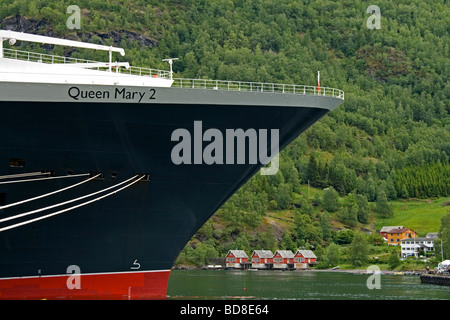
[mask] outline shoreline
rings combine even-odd
[[[326,269],[315,269],[311,268],[307,269],[285,270],[285,271],[296,272],[335,272],[352,274],[359,275],[367,275],[374,274],[374,270],[360,269],[347,269],[341,268],[332,270],[332,268]],[[391,270],[386,270],[380,269],[379,274],[384,275],[419,275],[426,274],[427,271],[425,269],[405,270],[401,271]],[[201,267],[182,265],[180,266],[174,266],[171,270],[186,270],[190,271],[195,270],[205,270],[209,271],[213,270],[220,271],[227,269],[225,267],[219,268],[208,268],[205,266]],[[250,269],[236,269],[233,271],[246,271],[251,270],[252,272],[257,271],[276,271],[284,271],[284,270],[280,270]]]

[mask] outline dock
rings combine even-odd
[[[422,283],[450,286],[450,275],[429,274],[422,274],[420,277]]]

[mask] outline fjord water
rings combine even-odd
[[[208,270],[173,270],[170,276],[167,293],[168,299],[274,299],[287,300],[291,299],[306,300],[413,300],[450,300],[450,287],[427,284],[422,284],[418,275],[380,275],[380,289],[369,289],[366,282],[372,274],[351,274],[346,272],[298,271],[260,271]]]

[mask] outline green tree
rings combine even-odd
[[[377,195],[375,212],[376,211],[382,218],[388,218],[392,217],[393,213],[393,210],[389,204],[384,190],[380,190]]]
[[[330,212],[334,212],[338,210],[339,208],[339,196],[337,191],[331,186],[329,187],[324,189],[322,197],[322,204],[325,209],[326,210]]]
[[[337,266],[339,262],[340,256],[340,248],[337,244],[331,243],[325,250],[324,259],[324,263],[326,267],[328,267]]]
[[[243,250],[246,252],[252,251],[251,250],[251,248],[249,239],[247,235],[247,234],[244,233],[238,237],[234,242],[230,244],[230,249]]]
[[[389,256],[388,261],[388,265],[390,269],[394,269],[401,263],[400,258],[399,258],[397,253],[396,252],[392,252]]]
[[[347,225],[352,227],[356,226],[357,222],[358,222],[357,218],[358,208],[355,197],[352,193],[349,193],[346,198],[345,198],[343,207],[341,211],[339,214],[340,221]]]
[[[257,239],[258,239],[257,243],[255,247],[261,249],[275,251],[277,246],[277,243],[275,238],[273,232],[272,226],[269,225],[269,226],[265,232],[258,232],[258,234]]]
[[[280,242],[280,249],[285,250],[290,250],[294,252],[296,251],[296,246],[293,240],[292,239],[292,234],[291,236],[290,232],[284,232],[282,239]]]
[[[274,200],[275,200],[277,204],[279,209],[286,209],[290,206],[292,198],[292,189],[290,185],[286,183],[282,183],[276,188],[276,192],[274,195]]]
[[[356,232],[350,247],[350,261],[353,266],[362,266],[367,260],[368,250],[368,246],[365,235],[360,232]]]
[[[357,218],[360,223],[367,224],[369,221],[369,213],[370,215],[369,209],[368,200],[366,196],[365,195],[357,194],[356,197],[356,202],[358,207]]]
[[[327,241],[330,239],[331,239],[332,234],[331,231],[331,225],[329,219],[329,215],[325,210],[320,216],[320,225],[322,232],[322,238]]]
[[[299,211],[302,213],[307,214],[310,216],[312,215],[314,209],[312,205],[306,195],[301,195],[299,203],[300,207]]]
[[[334,239],[337,244],[347,244],[351,243],[354,237],[354,231],[350,230],[340,230],[336,235],[335,239]]]
[[[310,154],[309,160],[308,171],[308,178],[309,182],[312,186],[316,186],[316,184],[320,177],[319,175],[318,164],[317,160],[314,154]]]

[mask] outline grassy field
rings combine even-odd
[[[444,197],[446,198],[428,199],[411,199],[391,201],[390,203],[394,210],[394,217],[387,219],[383,219],[379,217],[372,211],[372,214],[374,226],[374,231],[380,229],[384,226],[391,226],[402,225],[410,228],[417,232],[419,236],[424,236],[430,232],[438,232],[440,227],[442,216],[450,212],[450,205],[442,205],[445,203],[450,203],[450,197]],[[317,193],[321,199],[323,190],[317,188],[309,187],[306,185],[301,185],[299,192],[309,196],[310,199],[314,199],[314,197]],[[280,211],[275,215],[288,218],[290,214],[285,211]],[[294,193],[293,200],[294,203],[298,202],[300,198],[300,193]],[[375,203],[370,203],[371,208],[375,208]],[[340,198],[341,202],[344,198]]]
[[[443,206],[443,203],[450,201],[450,197],[445,198],[429,199],[413,199],[392,201],[391,204],[394,210],[394,217],[387,219],[377,218],[375,224],[375,229],[381,229],[382,226],[391,226],[402,225],[405,227],[410,228],[417,232],[419,236],[424,236],[430,232],[438,232],[440,227],[442,216],[450,212],[450,205]]]

